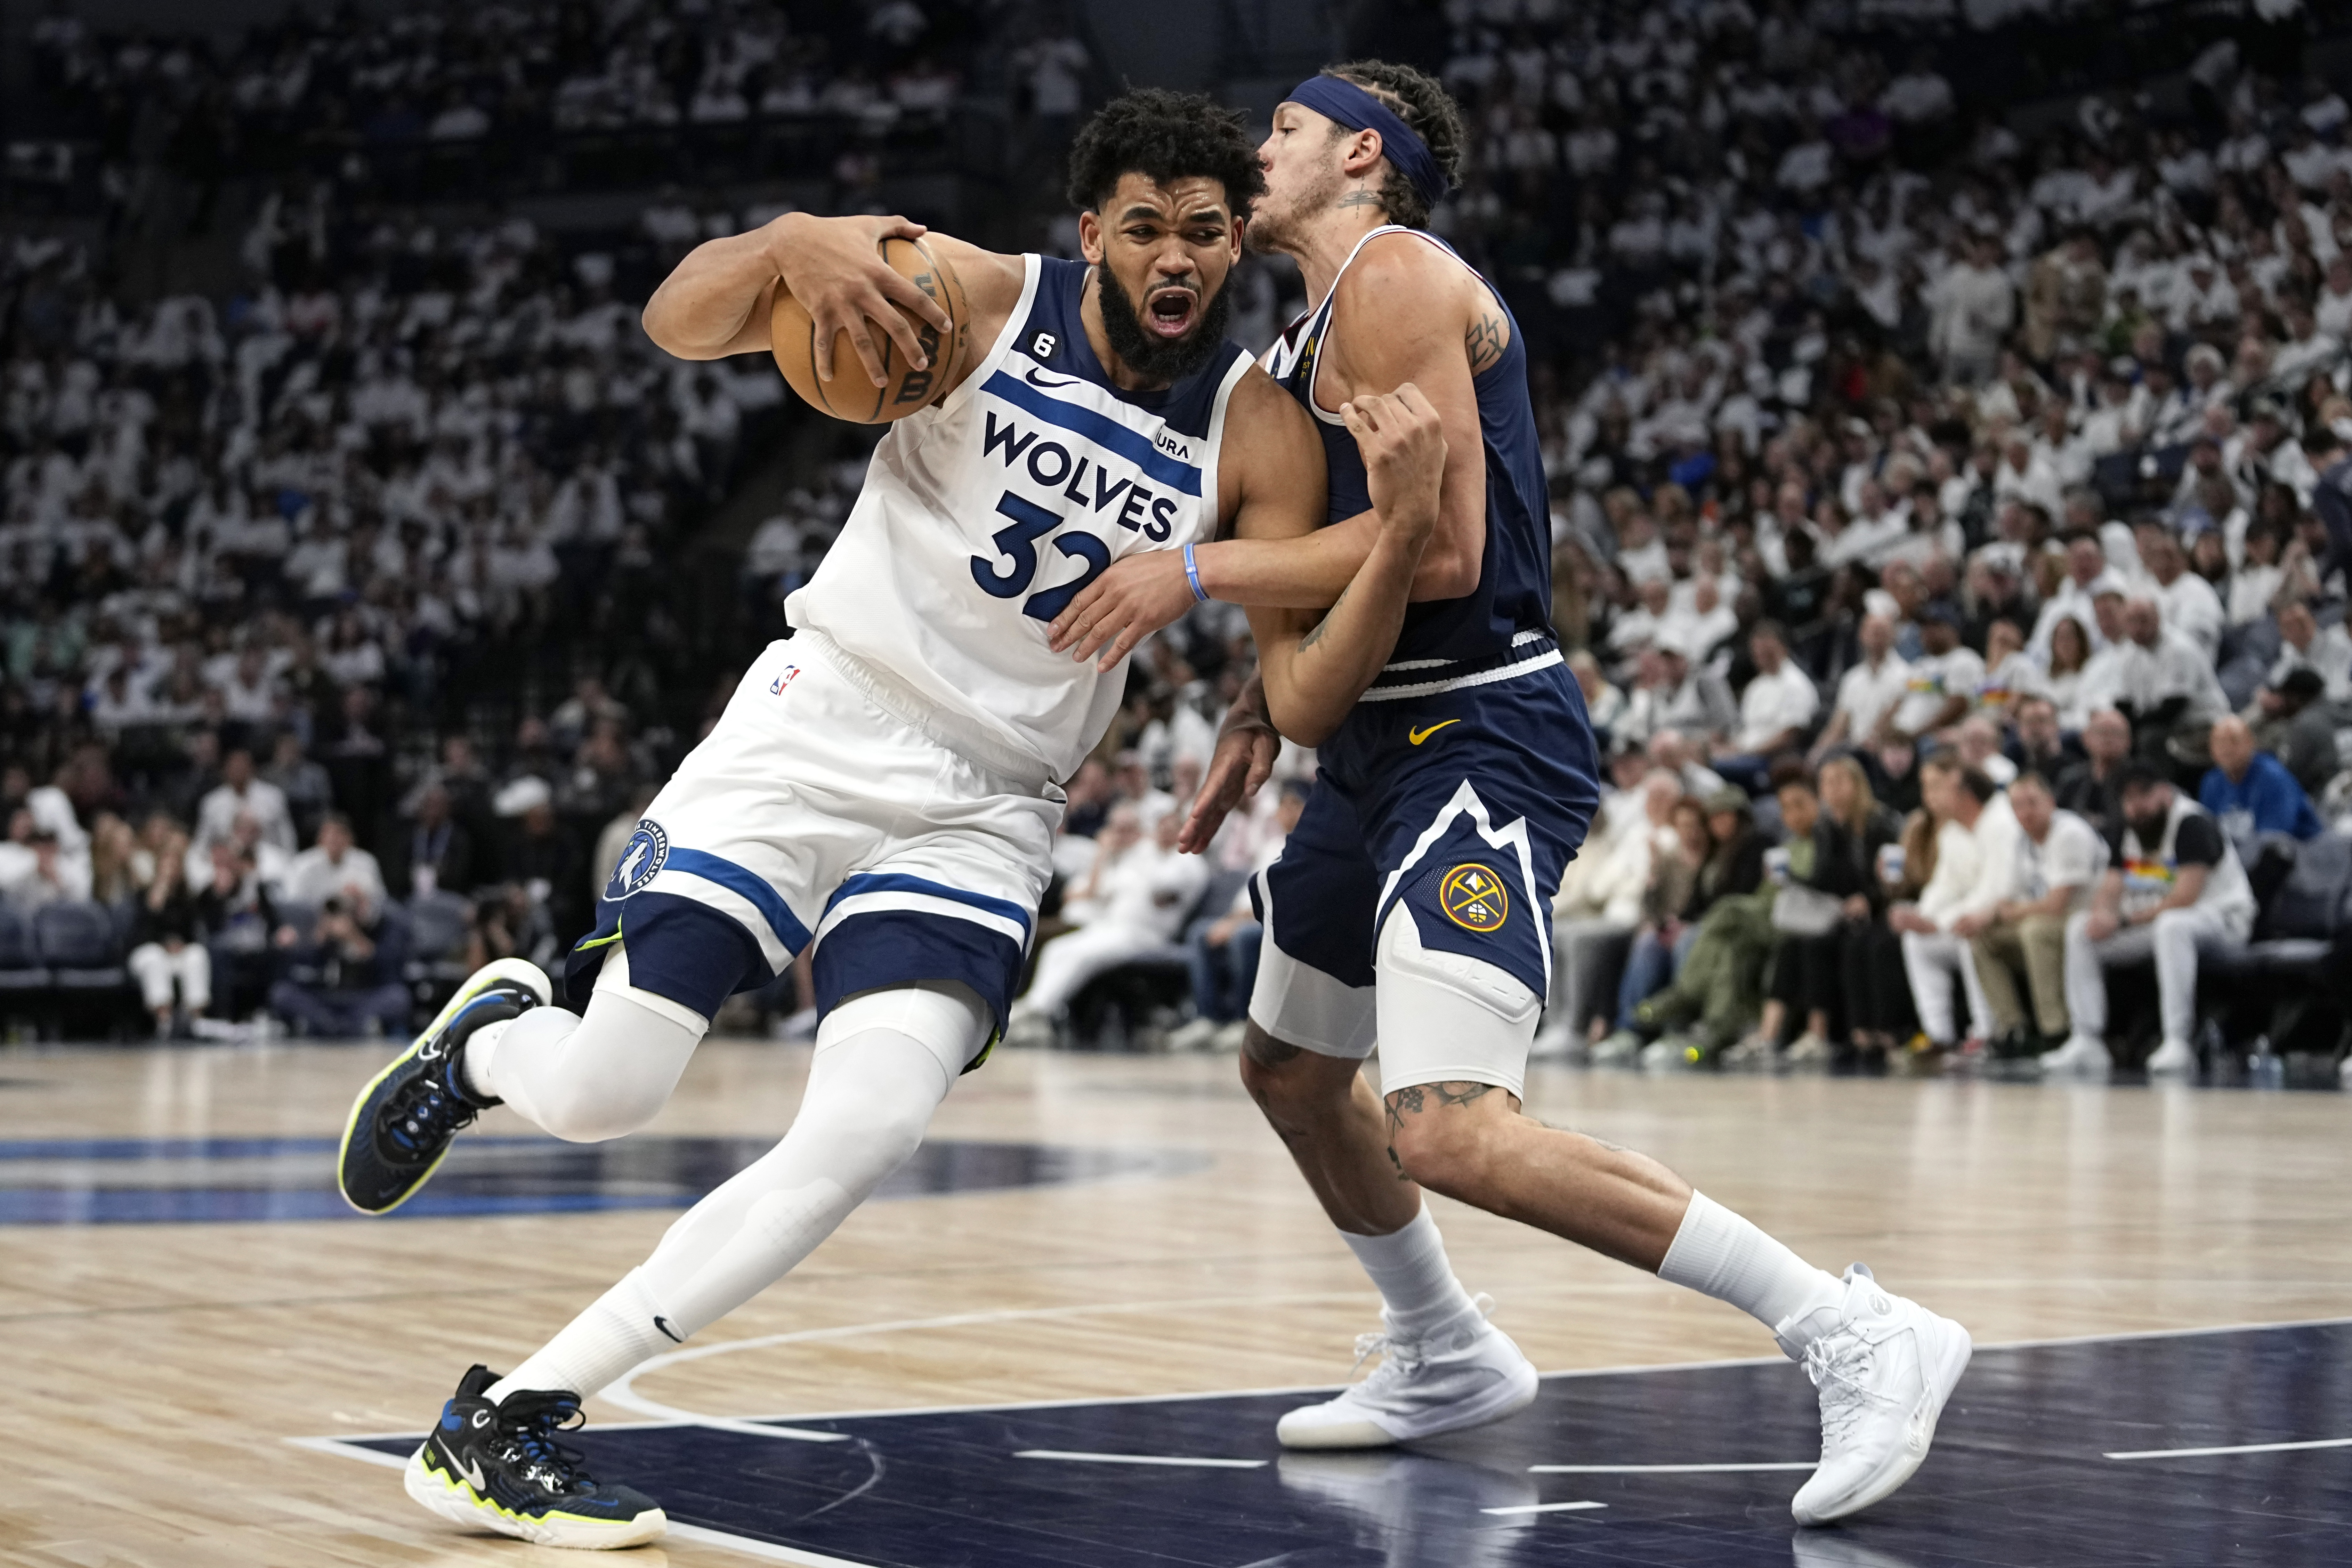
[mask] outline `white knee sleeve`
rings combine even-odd
[[[1523,1091],[1526,1061],[1543,999],[1517,976],[1492,963],[1423,946],[1410,910],[1399,903],[1383,923],[1376,954],[1378,1031],[1382,1094],[1420,1083],[1469,1081],[1494,1084],[1518,1097]]]
[[[667,1102],[709,1023],[683,1005],[629,985],[625,955],[609,958],[583,1017],[551,1006],[530,1009],[505,1026],[495,1037],[467,1046],[467,1081],[506,1101],[526,1118],[554,1136],[574,1142],[605,1142],[645,1127]]]
[[[992,1019],[976,995],[961,984],[929,984],[864,994],[837,1006],[821,1027],[808,1088],[793,1128],[778,1146],[700,1202],[672,1226],[640,1274],[675,1336],[681,1339],[731,1310],[796,1266],[918,1148],[932,1115],[964,1066],[987,1041]]]

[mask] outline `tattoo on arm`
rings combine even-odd
[[[1299,645],[1301,650],[1313,646],[1321,638],[1338,610],[1352,589],[1352,583],[1348,589],[1344,589],[1325,617],[1305,635]]]
[[[1484,312],[1465,335],[1465,344],[1474,375],[1500,360],[1506,346],[1501,319],[1494,314]]]

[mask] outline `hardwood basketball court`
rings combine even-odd
[[[2005,1343],[2329,1320],[2345,1316],[2352,1199],[2340,1177],[2347,1104],[2336,1094],[1851,1079],[1642,1076],[1538,1068],[1530,1111],[1650,1152],[1829,1269],[1863,1258],[1891,1286],[1969,1325],[1981,1350],[1927,1467],[1902,1495],[1835,1531],[1799,1535],[1787,1522],[1811,1392],[1790,1364],[1548,1382],[1545,1403],[1476,1444],[1321,1468],[1274,1458],[1269,1401],[1134,1401],[1340,1383],[1378,1302],[1222,1058],[1001,1054],[951,1094],[923,1158],[787,1280],[589,1410],[601,1473],[688,1476],[734,1531],[687,1528],[622,1563],[1101,1563],[1698,1562],[1874,1563],[2168,1561],[2164,1509],[2221,1497],[2285,1528],[2267,1545],[2236,1521],[2211,1562],[2320,1562],[2352,1558],[2352,1447],[2161,1461],[2174,1448],[2324,1444],[2349,1436],[2342,1331],[2322,1328],[1998,1352]],[[644,1256],[686,1201],[789,1124],[807,1050],[724,1041],[704,1047],[664,1117],[638,1138],[580,1152],[492,1111],[412,1218],[331,1217],[331,1140],[380,1047],[18,1050],[0,1064],[0,1352],[16,1437],[12,1483],[0,1496],[0,1561],[47,1567],[557,1563],[575,1556],[457,1531],[414,1507],[359,1440],[422,1430],[469,1362],[508,1368]],[[1770,1341],[1739,1312],[1530,1232],[1433,1198],[1461,1277],[1548,1373],[1770,1358]],[[2032,1509],[2097,1523],[2096,1546],[1962,1544],[1940,1523],[2032,1428],[2047,1449]],[[824,1442],[782,1439],[736,1418],[797,1416]],[[1681,1469],[1679,1457],[1727,1473],[1622,1477],[1592,1467]],[[1080,1463],[1153,1450],[1196,1468]],[[1234,1532],[1288,1530],[1270,1555]],[[1116,1535],[1152,1520],[1149,1554]]]

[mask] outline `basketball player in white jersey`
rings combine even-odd
[[[1826,1522],[1884,1499],[1916,1471],[1970,1349],[1963,1328],[1879,1287],[1864,1267],[1832,1277],[1645,1156],[1523,1116],[1518,1095],[1550,968],[1546,910],[1597,799],[1591,729],[1549,626],[1549,510],[1517,326],[1497,293],[1422,226],[1458,168],[1464,138],[1459,114],[1441,86],[1413,68],[1371,61],[1336,67],[1304,82],[1275,111],[1250,242],[1298,261],[1311,309],[1267,354],[1266,365],[1317,416],[1328,458],[1329,526],[1299,546],[1241,538],[1199,547],[1188,579],[1141,558],[1108,573],[1064,612],[1055,638],[1080,658],[1118,656],[1205,592],[1248,605],[1267,670],[1311,617],[1268,607],[1315,605],[1300,560],[1318,552],[1327,580],[1349,574],[1377,526],[1340,408],[1361,390],[1412,381],[1439,412],[1449,447],[1439,520],[1389,662],[1344,725],[1302,725],[1269,685],[1272,717],[1292,739],[1318,746],[1318,784],[1280,860],[1255,885],[1268,930],[1244,1049],[1243,1079],[1384,1299],[1384,1363],[1336,1399],[1288,1412],[1277,1431],[1290,1447],[1375,1447],[1500,1420],[1536,1397],[1535,1370],[1458,1282],[1420,1192],[1424,1185],[1721,1299],[1758,1318],[1819,1387],[1822,1461],[1791,1503],[1799,1523]],[[1184,840],[1196,850],[1272,761],[1264,705],[1237,704]],[[1358,1070],[1377,1037],[1382,1085],[1376,1097]]]
[[[1128,554],[1184,551],[1230,527],[1295,536],[1319,523],[1325,501],[1320,443],[1297,403],[1223,337],[1224,285],[1262,176],[1238,119],[1202,98],[1139,90],[1108,105],[1078,137],[1070,180],[1088,264],[992,254],[938,234],[922,239],[960,279],[971,320],[942,334],[932,398],[886,434],[838,542],[786,609],[796,634],[754,661],[719,721],[654,801],[604,888],[599,929],[574,952],[563,1011],[532,966],[505,960],[474,975],[425,1036],[362,1091],[345,1132],[340,1184],[355,1207],[385,1213],[418,1189],[478,1110],[503,1102],[556,1136],[588,1142],[627,1134],[658,1111],[726,995],[767,982],[812,944],[822,1018],[803,1105],[782,1143],[682,1215],[646,1260],[506,1378],[474,1367],[406,1470],[410,1495],[446,1517],[547,1544],[614,1548],[654,1539],[667,1522],[651,1499],[592,1479],[556,1436],[590,1394],[720,1318],[793,1268],[916,1149],[939,1102],[1001,1032],[1046,882],[1066,779],[1097,742],[1121,699],[1125,671],[1074,664],[1050,648],[1046,627],[1080,586]],[[920,364],[922,342],[881,300],[908,300],[940,329],[947,322],[873,258],[877,237],[922,232],[895,220],[784,218],[761,231],[708,243],[684,259],[646,309],[648,335],[683,359],[765,350],[777,289],[849,327],[873,374],[868,316],[883,321]],[[1444,452],[1433,413],[1402,388],[1349,408],[1399,533],[1371,569],[1406,579],[1434,521]],[[1292,648],[1284,672],[1352,699],[1394,636],[1383,595],[1329,617],[1329,646]]]

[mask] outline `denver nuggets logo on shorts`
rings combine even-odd
[[[1439,902],[1445,915],[1460,927],[1482,934],[1498,931],[1508,918],[1508,893],[1501,879],[1487,867],[1475,862],[1455,867],[1445,876],[1439,889]]]
[[[620,900],[643,889],[659,872],[666,861],[669,846],[665,829],[652,820],[642,820],[628,842],[604,889],[604,897],[609,900]]]

